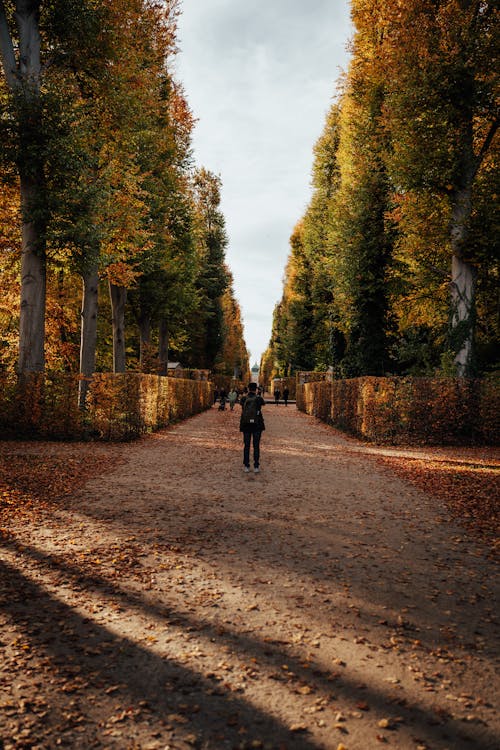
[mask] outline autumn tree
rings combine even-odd
[[[201,167],[194,176],[193,194],[195,217],[195,228],[197,263],[196,287],[198,298],[198,311],[191,318],[192,335],[189,350],[185,352],[187,360],[193,366],[199,366],[209,369],[213,368],[222,349],[223,343],[223,313],[222,298],[228,286],[228,279],[225,261],[225,251],[228,243],[224,217],[220,209],[220,198],[221,182],[220,178]]]
[[[449,348],[454,358],[457,375],[466,375],[472,373],[476,319],[476,282],[484,267],[496,263],[493,236],[490,248],[478,248],[478,198],[481,193],[484,207],[485,187],[482,177],[485,172],[491,174],[498,126],[498,77],[495,64],[498,52],[498,5],[486,0],[414,0],[410,3],[387,2],[377,5],[377,28],[383,40],[381,63],[385,68],[386,91],[386,126],[390,132],[392,145],[389,166],[395,185],[415,203],[434,201],[443,206],[443,225],[448,227],[447,241],[450,272],[451,303]],[[492,190],[488,201],[492,209],[496,201]]]
[[[98,293],[106,282],[110,290],[114,371],[123,373],[131,313],[135,315],[142,355],[151,342],[156,348],[161,372],[166,372],[169,339],[195,367],[213,365],[229,352],[244,366],[245,356],[234,328],[224,319],[225,307],[237,313],[237,300],[223,300],[229,282],[225,264],[226,233],[220,208],[220,180],[203,169],[192,178],[191,137],[193,119],[181,87],[172,74],[172,63],[176,50],[177,0],[159,4],[141,0],[90,0],[79,3],[57,0],[53,3],[2,0],[0,7],[0,46],[4,76],[0,82],[1,138],[0,178],[5,184],[0,211],[10,224],[1,230],[2,267],[10,312],[15,285],[18,258],[22,256],[19,371],[42,370],[47,362],[53,367],[58,350],[63,368],[75,370],[77,339],[77,277],[83,281],[80,341],[81,403],[85,402],[85,383],[95,370],[98,341]],[[12,315],[5,314],[8,346],[12,346]],[[111,364],[102,351],[99,364]],[[224,351],[226,335],[235,340]],[[22,233],[16,233],[15,221],[22,223]]]
[[[298,370],[309,370],[314,368],[314,350],[311,344],[314,327],[312,293],[312,272],[310,260],[304,244],[304,227],[303,222],[299,222],[292,233],[290,240],[291,251],[285,273],[285,280],[282,304],[278,326],[278,336],[281,346],[281,367],[287,376]]]
[[[310,344],[313,351],[314,367],[322,370],[337,366],[342,358],[345,347],[345,336],[339,325],[339,310],[336,304],[337,289],[333,269],[330,235],[332,231],[333,213],[337,193],[340,183],[340,169],[338,159],[338,154],[340,135],[340,107],[338,101],[334,101],[328,112],[323,130],[313,149],[312,183],[312,193],[310,202],[303,219],[303,242],[311,270],[310,289],[313,319]]]
[[[226,267],[228,285],[222,297],[223,323],[223,346],[219,357],[218,368],[222,373],[240,380],[247,377],[250,369],[249,357],[245,342],[240,306],[235,296],[231,271]]]
[[[495,288],[499,284],[498,239],[498,139],[497,80],[495,68],[498,12],[493,3],[477,0],[415,0],[406,4],[395,0],[352,0],[352,14],[355,30],[349,69],[340,83],[339,97],[329,113],[323,134],[315,149],[312,199],[301,222],[301,240],[310,306],[304,314],[315,369],[331,365],[339,375],[382,374],[386,372],[425,374],[444,372],[462,375],[473,373],[474,340],[479,338],[482,367],[494,366],[499,310]],[[289,260],[283,297],[276,309],[267,362],[289,363],[290,332],[297,329],[289,304],[290,292],[295,285]]]
[[[148,210],[146,220],[149,233],[149,246],[140,259],[140,275],[130,294],[132,307],[139,326],[140,338],[141,366],[145,370],[153,366],[148,360],[147,353],[157,349],[160,372],[166,374],[169,338],[185,331],[187,318],[196,306],[196,296],[194,283],[196,271],[195,225],[188,171],[190,164],[190,137],[193,121],[181,88],[166,74],[161,84],[161,97],[160,106],[149,127],[142,133],[140,155],[141,171],[146,174],[144,185]],[[157,347],[152,342],[153,326],[156,332]]]
[[[353,41],[353,54],[341,102],[339,145],[337,156],[339,167],[339,185],[336,193],[329,239],[331,258],[339,304],[339,311],[347,341],[347,345],[342,364],[343,373],[350,376],[384,374],[389,368],[388,345],[388,271],[392,252],[391,229],[387,221],[387,213],[390,206],[390,185],[385,164],[385,154],[388,145],[382,119],[385,96],[385,83],[378,70],[377,62],[380,51],[380,44],[369,3],[363,0],[352,4],[352,15],[356,30]]]
[[[19,354],[18,367],[21,372],[44,370],[45,307],[46,291],[46,254],[45,231],[47,220],[47,201],[45,187],[44,155],[42,146],[43,122],[42,64],[45,50],[40,27],[40,0],[18,0],[14,3],[0,1],[0,51],[7,92],[4,98],[5,110],[11,117],[11,152],[17,168],[19,178],[22,218],[22,253]]]
[[[56,235],[60,235],[61,222],[55,218],[65,214],[66,200],[61,203],[60,178],[72,171],[78,172],[78,137],[74,138],[73,127],[86,110],[77,104],[86,98],[87,107],[96,91],[82,92],[81,81],[103,73],[105,68],[95,63],[101,56],[109,64],[108,41],[100,32],[105,28],[105,3],[80,3],[76,9],[72,3],[60,2],[49,4],[20,0],[0,3],[0,46],[7,90],[3,98],[4,112],[2,126],[6,147],[3,158],[16,168],[20,186],[22,221],[21,304],[18,368],[22,372],[44,369],[45,312],[48,242]],[[93,60],[94,66],[91,76],[89,60]],[[70,223],[71,215],[66,214],[66,225]],[[101,119],[99,126],[104,129],[105,124]]]
[[[21,243],[20,231],[21,227],[19,199],[19,189],[17,185],[8,183],[1,186],[2,196],[0,202],[0,369],[13,370],[15,366],[18,340],[19,318],[19,256],[18,249]]]

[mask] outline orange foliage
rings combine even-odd
[[[497,416],[500,411],[500,384],[491,380],[473,380],[450,378],[387,378],[365,377],[348,380],[336,380],[332,382],[306,382],[298,388],[297,405],[301,410],[361,438],[379,443],[402,444],[437,444],[448,445],[471,444],[499,444],[500,432]]]
[[[210,407],[212,403],[212,385],[207,381],[182,379],[132,373],[126,374],[97,374],[92,377],[87,403],[89,408],[82,412],[78,407],[78,390],[79,376],[63,373],[34,373],[19,379],[12,373],[0,373],[0,432],[7,437],[32,437],[36,438],[122,440],[133,439],[148,431],[153,431],[190,416]]]

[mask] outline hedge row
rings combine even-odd
[[[500,382],[492,380],[474,380],[443,378],[384,378],[367,377],[349,380],[336,380],[332,382],[309,382],[297,387],[297,405],[299,409],[358,437],[379,443],[400,444],[438,444],[443,445],[486,444],[497,445],[500,441]]]
[[[87,407],[84,411],[78,408],[78,398],[79,376],[60,373],[31,374],[22,378],[10,373],[0,373],[0,434],[5,437],[22,438],[127,440],[185,418],[209,408],[212,402],[212,384],[206,381],[181,379],[133,373],[121,374],[95,374],[91,380],[87,397]]]

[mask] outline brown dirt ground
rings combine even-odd
[[[104,748],[155,750],[212,750],[264,748],[271,750],[368,750],[385,746],[403,750],[492,750],[500,745],[500,731],[496,703],[499,692],[496,564],[491,552],[494,533],[490,516],[473,524],[476,513],[455,500],[470,491],[491,498],[500,461],[498,453],[476,449],[402,450],[363,445],[290,408],[268,406],[262,446],[262,474],[243,475],[237,413],[210,411],[132,445],[0,443],[0,498],[3,502],[0,586],[0,745],[3,749]],[[459,486],[447,480],[464,469]],[[453,509],[469,526],[450,518]]]

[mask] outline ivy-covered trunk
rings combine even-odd
[[[96,356],[97,338],[98,294],[98,270],[96,264],[83,274],[83,288],[81,318],[80,365],[80,372],[81,378],[79,386],[79,408],[84,408],[89,385],[89,380],[94,373]]]
[[[476,271],[473,265],[467,261],[465,256],[472,206],[472,190],[470,185],[455,192],[452,201],[450,230],[452,255],[451,278],[451,330],[450,334],[451,344],[457,376],[466,377],[472,375],[473,361],[473,349],[475,325],[475,287]]]
[[[123,287],[115,285],[110,282],[109,286],[112,311],[113,345],[113,369],[114,373],[124,373],[126,369],[125,338],[125,307],[127,295],[127,290]]]

